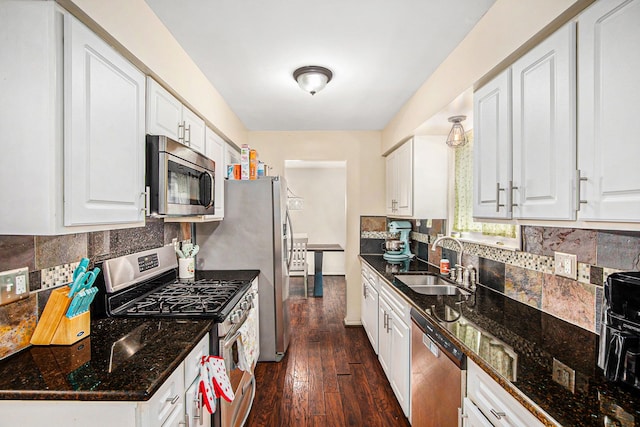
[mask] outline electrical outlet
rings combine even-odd
[[[569,367],[553,357],[553,365],[552,380],[561,385],[573,393],[575,392],[575,383],[576,375],[575,370]]]
[[[0,273],[0,305],[6,304],[29,297],[28,274],[28,267],[18,268],[20,269],[11,270]]]
[[[555,275],[566,277],[577,281],[577,256],[573,254],[569,254],[558,252],[554,252],[555,266],[555,270],[554,268]]]

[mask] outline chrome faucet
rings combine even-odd
[[[459,264],[456,264],[451,270],[451,279],[457,283],[471,290],[475,290],[476,280],[475,268],[471,265],[464,267],[463,262],[463,256],[464,248],[462,243],[459,239],[449,236],[439,236],[432,244],[431,250],[435,251],[438,244],[445,240],[450,240],[456,243],[459,247]]]
[[[439,236],[432,244],[432,251],[435,251],[439,243],[445,240],[450,240],[458,244],[460,250],[459,261],[459,265],[463,265],[462,261],[463,259],[463,249],[464,251],[463,245],[461,241],[453,237],[449,236]]]

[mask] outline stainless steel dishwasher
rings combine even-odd
[[[412,308],[411,313],[412,322],[411,373],[411,425],[417,427],[455,427],[461,425],[461,412],[465,377],[462,372],[466,369],[466,357],[460,348],[456,347],[450,340],[435,328],[431,322],[423,314]]]

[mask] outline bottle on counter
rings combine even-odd
[[[450,263],[448,259],[443,258],[443,259],[440,260],[440,274],[448,274],[450,270]]]

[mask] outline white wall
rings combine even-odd
[[[285,160],[285,176],[288,186],[295,195],[304,199],[304,208],[300,210],[290,210],[294,233],[306,233],[311,244],[316,243],[339,244],[344,248],[346,244],[346,178],[346,162],[291,161]],[[325,252],[323,256],[323,274],[328,275],[345,275],[345,252]],[[314,272],[314,256],[309,256],[309,271]]]
[[[345,324],[356,324],[360,323],[360,263],[358,258],[360,239],[360,215],[385,215],[384,200],[385,188],[384,159],[380,154],[381,132],[352,131],[334,131],[330,132],[311,131],[307,132],[249,132],[249,144],[258,151],[259,159],[271,166],[273,175],[284,175],[284,160],[295,160],[346,161],[347,201],[347,215],[345,255],[347,290]]]

